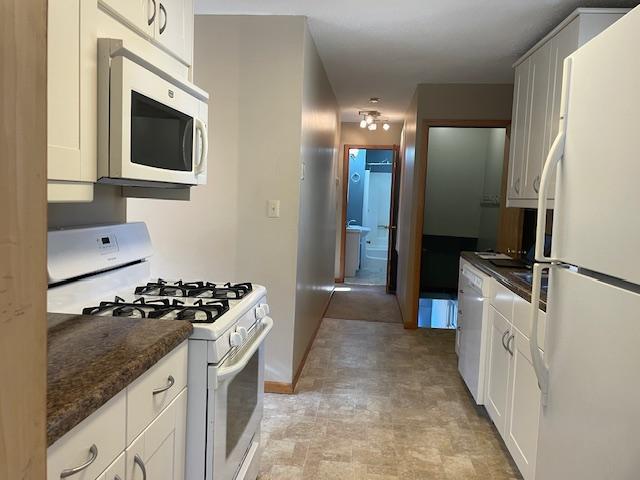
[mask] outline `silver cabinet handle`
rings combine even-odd
[[[86,462],[79,466],[68,469],[63,470],[60,475],[60,479],[66,478],[73,475],[78,473],[87,468],[95,461],[98,455],[98,451],[97,447],[94,443],[89,450],[90,454],[90,458]]]
[[[539,175],[534,179],[533,186],[533,187],[536,193],[539,193],[540,180],[540,176]]]
[[[122,480],[120,476],[117,474],[115,475],[113,480]]]
[[[152,24],[155,20],[156,15],[157,11],[157,7],[156,0],[151,0],[151,1],[153,5],[153,13],[151,17],[151,18],[148,19],[148,25],[152,25]]]
[[[520,192],[520,178],[518,178],[514,184],[514,189],[517,194],[521,193]]]
[[[167,12],[163,4],[161,2],[159,7],[160,11],[160,12],[164,14],[164,23],[165,24],[161,25],[159,32],[161,34],[165,31],[167,24],[168,19],[167,14]]]
[[[516,334],[512,334],[507,341],[506,348],[507,350],[510,354],[512,356],[514,355],[514,351],[510,346],[513,339],[514,341],[515,335]]]
[[[147,480],[146,468],[144,463],[141,457],[137,454],[134,457],[134,464],[138,466],[139,467],[141,471],[143,476],[142,480]]]
[[[508,334],[509,334],[509,330],[508,330],[506,331],[505,331],[502,337],[502,344],[504,349],[508,351],[509,351],[507,344],[505,343],[505,339]]]
[[[168,390],[174,385],[175,381],[173,376],[169,375],[167,379],[168,382],[166,386],[155,389],[152,392],[153,395],[159,394],[164,392]]]

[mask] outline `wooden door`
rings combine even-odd
[[[44,479],[46,452],[46,291],[46,207],[47,104],[46,69],[47,36],[47,0],[3,0],[0,18],[0,90],[4,93],[0,108],[0,195],[2,227],[0,236],[0,406],[0,479]]]
[[[400,181],[400,175],[399,146],[395,145],[393,147],[394,156],[393,158],[392,181],[391,202],[390,206],[389,229],[389,237],[387,257],[387,278],[386,289],[387,293],[395,293],[396,289],[398,256],[395,248],[397,236],[398,208],[399,203]]]

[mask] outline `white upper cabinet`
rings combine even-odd
[[[575,11],[520,59],[515,63],[514,91],[509,169],[509,184],[507,200],[507,207],[536,208],[542,170],[549,150],[558,132],[563,63],[565,58],[624,15],[629,10],[623,9],[606,9],[584,8]],[[555,179],[552,178],[548,192],[548,198],[553,200]]]
[[[155,24],[156,25],[155,38],[162,45],[190,64],[191,63],[193,26],[194,21],[192,0],[156,0],[158,3],[158,18]]]
[[[192,62],[193,50],[193,39],[194,19],[193,0],[99,0],[101,7],[112,16],[163,50],[169,53],[186,65],[190,66]]]
[[[133,27],[150,36],[153,36],[155,31],[155,22],[158,12],[157,0],[100,0],[103,6],[111,12],[116,14],[127,22]]]
[[[97,158],[97,117],[96,113],[97,91],[97,52],[95,20],[96,10],[95,0],[59,0],[48,4],[48,40],[47,44],[48,62],[47,74],[48,102],[48,200],[54,202],[93,201],[93,184],[96,180]]]

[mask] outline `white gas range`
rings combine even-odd
[[[193,331],[189,342],[186,480],[254,480],[258,474],[260,451],[260,426],[263,409],[264,342],[273,325],[264,287],[247,283],[168,280],[150,277],[151,240],[144,222],[52,231],[48,235],[48,311],[52,312],[139,318],[158,318],[193,322]]]

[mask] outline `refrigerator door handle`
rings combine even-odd
[[[544,358],[539,348],[538,341],[539,307],[542,270],[549,268],[549,265],[536,263],[533,267],[533,271],[531,303],[531,330],[529,333],[530,352],[539,387],[541,391],[541,396],[542,406],[547,404],[549,369],[545,363]]]
[[[555,261],[553,258],[545,256],[544,248],[545,244],[547,202],[547,193],[551,172],[554,172],[556,167],[562,158],[564,153],[567,116],[568,93],[571,77],[571,70],[572,60],[569,56],[564,63],[563,82],[561,100],[559,128],[558,133],[550,149],[544,165],[540,180],[538,197],[537,214],[536,242],[535,247],[535,259],[539,262],[551,262]]]

